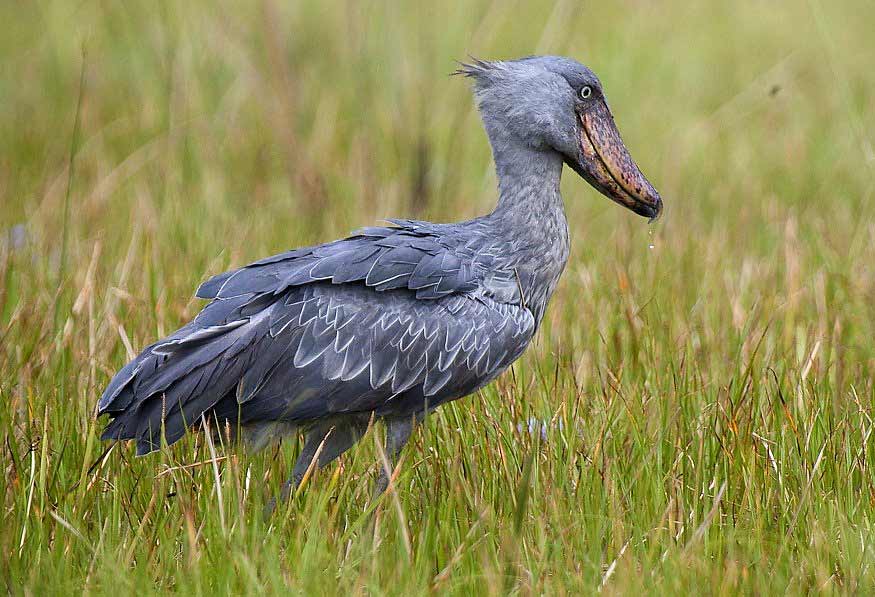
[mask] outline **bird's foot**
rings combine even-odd
[[[283,504],[287,502],[291,494],[294,483],[294,479],[289,479],[283,484],[278,500],[276,496],[272,497],[265,506],[263,510],[263,517],[265,521],[268,521],[271,517],[279,504]]]

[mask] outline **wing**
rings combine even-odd
[[[406,414],[468,394],[487,383],[519,357],[531,339],[536,323],[527,308],[481,300],[459,295],[430,301],[417,300],[409,290],[378,295],[362,285],[336,286],[323,282],[289,289],[283,294],[242,295],[213,302],[192,323],[168,338],[147,348],[138,358],[116,376],[101,401],[101,410],[114,417],[102,436],[106,439],[137,439],[139,454],[159,448],[162,430],[168,444],[177,440],[204,414],[235,425],[266,421],[304,422],[333,415],[366,412]]]
[[[197,291],[197,296],[206,299],[229,298],[253,292],[279,294],[290,287],[325,281],[335,284],[362,283],[378,292],[403,288],[414,291],[419,300],[436,299],[456,293],[473,292],[490,269],[492,257],[476,253],[470,232],[463,237],[452,232],[456,229],[452,226],[402,220],[391,220],[398,227],[381,227],[367,228],[348,238],[322,245],[289,251],[216,276],[205,282]]]
[[[287,252],[212,278],[199,289],[198,296],[214,299],[191,323],[148,348],[116,374],[99,401],[99,413],[109,413],[112,420],[102,436],[106,439],[137,439],[139,454],[159,448],[162,428],[168,444],[177,440],[205,414],[240,423],[277,420],[304,421],[340,413],[419,409],[470,393],[496,376],[521,354],[536,328],[532,314],[520,304],[500,302],[485,287],[513,297],[506,273],[499,284],[489,262],[456,238],[415,222],[398,222],[399,228],[373,228],[334,243]]]

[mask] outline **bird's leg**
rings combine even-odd
[[[300,485],[312,463],[316,458],[316,467],[320,469],[328,465],[354,445],[366,431],[359,425],[351,423],[320,424],[307,433],[305,444],[294,466],[291,476],[282,486],[279,501],[284,503]],[[272,498],[265,508],[265,518],[269,517],[277,506],[277,498]]]
[[[408,441],[413,430],[422,419],[425,414],[418,413],[410,416],[391,419],[386,419],[387,439],[385,453],[387,462],[381,462],[379,475],[373,491],[372,500],[376,499],[385,492],[388,486],[389,480],[396,465],[401,451]]]

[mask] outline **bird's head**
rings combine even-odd
[[[571,59],[554,56],[535,56],[512,61],[488,62],[474,59],[470,64],[461,64],[457,73],[473,78],[476,98],[488,133],[494,144],[499,140],[525,145],[533,149],[557,152],[570,167],[601,193],[638,214],[652,219],[658,217],[662,208],[662,201],[659,194],[641,172],[624,145],[609,108],[600,82],[591,70]]]

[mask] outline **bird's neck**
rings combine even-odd
[[[493,143],[493,150],[499,182],[499,199],[497,207],[490,216],[505,248],[504,261],[518,274],[529,304],[539,321],[567,262],[569,251],[569,237],[563,201],[560,192],[560,181],[563,164],[562,156],[552,151],[541,151],[518,145],[505,145],[497,148]]]
[[[499,183],[499,198],[495,213],[520,217],[544,215],[546,209],[564,217],[564,210],[559,189],[563,162],[560,155],[555,152],[532,149],[521,144],[504,144],[500,147],[494,147],[493,152]]]

